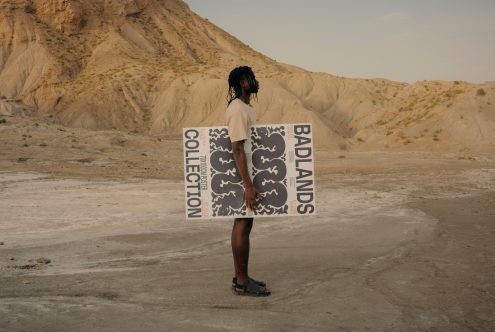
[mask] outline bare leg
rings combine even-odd
[[[249,257],[250,243],[249,238],[253,223],[253,218],[235,218],[234,225],[232,231],[231,243],[232,247],[233,257],[234,261],[235,273],[237,279],[237,283],[244,284],[248,282],[248,267]]]

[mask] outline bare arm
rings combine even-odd
[[[247,160],[244,148],[244,141],[238,141],[232,143],[233,152],[233,156],[236,163],[237,168],[240,174],[241,178],[243,182],[245,192],[244,193],[244,197],[246,204],[248,208],[254,211],[256,207],[257,202],[256,201],[259,195],[259,193],[254,186],[250,177],[247,165]]]

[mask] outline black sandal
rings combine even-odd
[[[262,281],[259,281],[249,277],[249,280],[254,283],[262,287],[265,287],[266,289],[266,282]],[[233,277],[232,282],[233,287],[236,283],[237,285],[237,278],[235,277]]]
[[[250,280],[249,279],[247,284],[239,284],[235,283],[232,287],[232,290],[234,294],[242,296],[263,297],[265,297],[271,295],[271,292],[264,287],[261,286],[257,284]]]

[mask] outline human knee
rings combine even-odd
[[[234,227],[238,229],[242,229],[243,232],[248,233],[250,232],[253,224],[253,218],[236,218]]]
[[[244,224],[252,224],[254,219],[255,218],[235,218],[235,220],[233,220],[237,223]]]

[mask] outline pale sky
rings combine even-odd
[[[185,0],[194,11],[258,51],[278,61],[299,66],[308,70],[325,72],[336,75],[348,77],[374,78],[378,77],[407,82],[422,80],[463,80],[473,82],[495,81],[495,0],[339,0]]]

